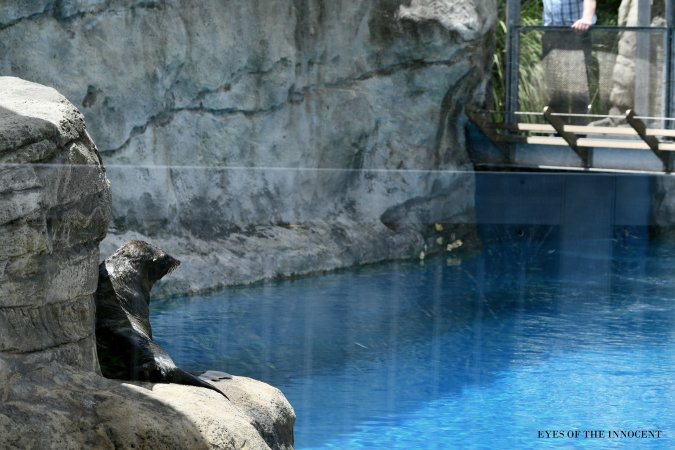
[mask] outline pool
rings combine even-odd
[[[574,448],[662,448],[675,446],[675,248],[674,244],[649,242],[645,228],[617,228],[609,238],[569,240],[556,226],[514,226],[483,229],[480,234],[487,237],[481,250],[470,254],[450,254],[429,260],[384,264],[321,276],[225,290],[205,296],[179,298],[153,303],[152,322],[156,340],[167,349],[179,366],[192,370],[217,369],[261,379],[282,389],[296,411],[296,449],[526,448],[537,447]]]

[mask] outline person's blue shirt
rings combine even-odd
[[[570,26],[583,17],[583,0],[543,0],[543,26]],[[593,18],[593,23],[597,22],[595,15]]]

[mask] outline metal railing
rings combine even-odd
[[[506,120],[511,123],[516,122],[516,112],[540,112],[553,103],[557,112],[580,116],[576,123],[589,123],[582,115],[597,115],[599,120],[612,121],[629,109],[653,120],[648,125],[662,128],[671,127],[673,121],[661,120],[672,116],[674,106],[672,97],[674,33],[671,27],[611,27],[595,26],[584,37],[565,27],[511,26],[508,40],[509,64],[506,75]]]

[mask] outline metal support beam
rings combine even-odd
[[[506,46],[505,69],[506,82],[505,91],[506,97],[505,101],[506,111],[506,122],[511,124],[516,122],[515,113],[518,108],[518,85],[519,45],[519,36],[520,14],[521,4],[520,0],[507,0],[506,7],[506,25],[507,29],[505,42]]]
[[[511,164],[513,160],[513,150],[510,141],[517,142],[522,142],[524,139],[512,139],[512,140],[498,134],[495,130],[494,123],[491,123],[486,117],[488,114],[484,112],[473,110],[467,110],[466,113],[469,118],[493,144],[502,154],[505,164]]]
[[[674,99],[672,99],[672,93],[674,80],[673,53],[675,51],[674,44],[675,35],[673,31],[675,24],[675,0],[665,0],[665,15],[667,31],[666,33],[665,54],[665,75],[664,79],[665,83],[664,90],[664,113],[665,117],[671,117],[675,110]],[[672,127],[672,121],[666,121],[665,126]]]
[[[647,134],[647,127],[641,120],[636,117],[634,110],[630,109],[626,111],[626,120],[629,124],[649,147],[656,156],[662,161],[666,172],[672,172],[672,159],[670,153],[659,150],[659,141],[653,136]]]
[[[578,146],[577,142],[577,138],[575,134],[565,131],[565,124],[560,118],[554,115],[555,113],[550,106],[546,106],[543,110],[544,117],[553,127],[556,131],[565,141],[572,150],[579,156],[582,161],[584,169],[590,167],[589,149],[583,149]]]
[[[637,110],[650,115],[659,115],[661,112],[649,111],[650,87],[651,53],[650,48],[651,33],[636,32],[636,48],[634,65],[635,69],[635,80],[633,109]],[[637,0],[637,27],[649,27],[651,22],[651,0]]]
[[[658,154],[658,140],[653,136],[647,134],[647,127],[641,120],[636,117],[634,110],[630,109],[625,112],[626,120],[636,132],[640,137],[649,147],[653,151]]]

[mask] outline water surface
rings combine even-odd
[[[281,388],[297,412],[296,445],[297,449],[528,448],[532,446],[614,448],[667,448],[675,445],[675,246],[648,242],[644,229],[620,229],[611,238],[569,240],[554,226],[491,229],[482,251],[463,255],[451,254],[421,263],[413,261],[374,266],[317,277],[225,290],[214,294],[153,303],[152,323],[155,336],[179,365],[190,370],[215,369],[258,378]],[[585,430],[660,430],[662,439],[583,439]],[[544,430],[579,431],[581,438],[537,438]]]

